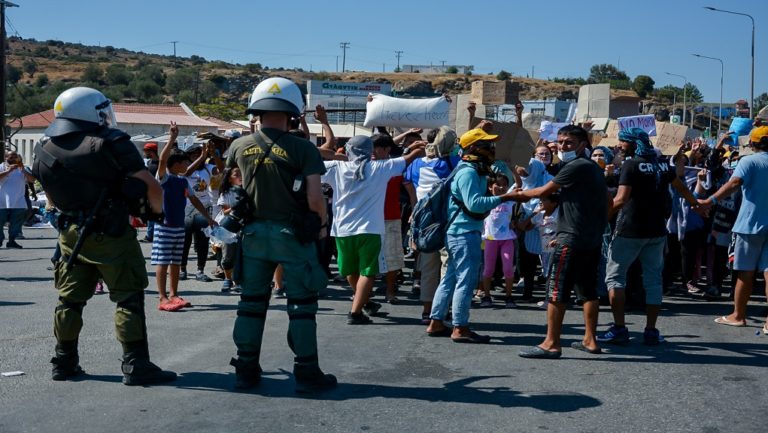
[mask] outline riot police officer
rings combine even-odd
[[[136,203],[127,197],[144,198],[145,214],[162,215],[162,189],[146,168],[140,154],[128,135],[117,129],[111,102],[100,92],[91,88],[77,87],[65,91],[59,95],[54,104],[55,119],[45,132],[46,136],[36,148],[33,171],[52,202],[62,212],[56,223],[60,233],[58,240],[63,256],[55,265],[55,284],[60,298],[54,314],[54,333],[57,341],[52,374],[53,380],[66,380],[84,373],[79,365],[78,338],[82,325],[82,313],[87,301],[92,297],[97,280],[101,277],[109,288],[110,299],[117,304],[114,318],[117,337],[124,349],[122,368],[125,385],[141,385],[175,380],[176,373],[162,370],[150,362],[144,310],[144,289],[149,285],[143,255],[128,217]]]
[[[327,278],[318,261],[315,245],[319,233],[327,227],[326,204],[322,194],[320,176],[326,171],[318,150],[311,142],[288,133],[290,120],[300,116],[304,108],[301,92],[296,84],[284,78],[269,78],[258,85],[252,95],[246,114],[260,117],[261,129],[234,141],[229,152],[228,167],[239,167],[243,177],[243,186],[248,194],[248,222],[242,230],[242,262],[240,278],[242,289],[233,335],[238,357],[230,362],[236,369],[236,388],[252,388],[260,383],[261,371],[259,361],[263,333],[270,296],[270,284],[277,264],[283,265],[289,321],[288,343],[295,355],[294,372],[297,392],[318,392],[336,387],[336,377],[321,371],[318,361],[315,317],[318,306],[318,291],[326,287]],[[241,204],[233,206],[233,212],[237,212]]]

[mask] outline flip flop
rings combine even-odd
[[[446,327],[437,331],[427,332],[428,336],[431,337],[450,337],[452,333],[452,329],[447,327]]]
[[[482,344],[489,343],[491,339],[490,336],[485,335],[481,335],[474,332],[470,332],[468,336],[455,337],[451,337],[451,340],[456,343],[471,343]]]
[[[727,316],[722,316],[715,319],[714,320],[715,323],[723,325],[738,327],[745,327],[746,325],[746,321],[744,320],[740,322],[738,322],[732,321],[727,318]]]
[[[519,356],[524,358],[543,359],[557,359],[561,357],[562,353],[561,351],[552,352],[544,349],[538,346],[535,346],[530,348],[521,350],[518,354]]]
[[[574,342],[571,344],[571,348],[588,353],[593,354],[601,354],[602,352],[601,348],[591,349],[587,347],[581,342]]]

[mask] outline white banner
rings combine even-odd
[[[367,103],[367,109],[364,126],[369,127],[383,126],[391,127],[432,129],[448,125],[450,104],[444,97],[425,99],[401,99],[378,94],[374,94],[371,101]]]
[[[617,118],[620,130],[631,128],[640,128],[647,132],[649,136],[656,136],[656,123],[654,115],[641,115],[637,116],[630,116]]]

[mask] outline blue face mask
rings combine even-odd
[[[735,169],[736,168],[738,164],[738,160],[733,160],[735,161],[731,161],[729,165],[731,169]]]

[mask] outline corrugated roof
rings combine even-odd
[[[180,105],[134,104],[114,103],[113,107],[118,123],[137,124],[166,125],[171,121],[175,121],[179,126],[212,127],[218,128],[219,124],[201,118],[189,115]],[[24,129],[37,129],[47,128],[55,117],[52,109],[22,117]],[[9,123],[12,128],[18,127],[19,121]]]

